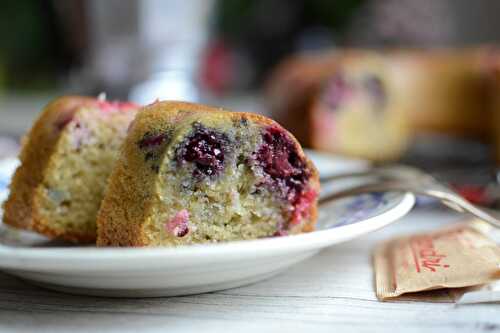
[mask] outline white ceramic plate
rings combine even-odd
[[[315,254],[323,248],[358,237],[392,223],[408,213],[414,204],[416,198],[412,194],[388,193],[359,196],[340,200],[320,209],[317,231],[300,235],[208,245],[199,245],[174,248],[129,248],[125,249],[63,246],[31,233],[14,230],[0,224],[0,269],[11,274],[45,287],[70,293],[119,297],[149,297],[191,294],[226,289],[258,281],[270,277]],[[308,151],[322,175],[367,168],[367,162],[339,158]],[[12,160],[0,162],[0,197],[5,196],[1,187],[8,183],[8,177],[17,163]]]

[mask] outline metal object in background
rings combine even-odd
[[[428,196],[437,199],[442,203],[456,211],[469,213],[495,227],[500,228],[500,212],[476,206],[465,199],[446,186],[439,182],[431,176],[415,168],[403,166],[394,166],[396,167],[376,168],[368,171],[337,175],[320,179],[324,183],[341,179],[363,177],[373,177],[378,179],[374,182],[353,187],[330,194],[320,198],[320,204],[324,204],[333,200],[365,193],[396,191],[410,192],[416,195]]]
[[[97,82],[100,89],[105,90],[112,96],[124,96],[130,93],[130,99],[141,104],[146,104],[158,99],[177,99],[198,101],[197,77],[201,55],[210,31],[209,23],[214,0],[192,0],[188,1],[166,0],[109,0],[105,1],[93,0],[88,3],[90,38],[88,73],[92,81]]]

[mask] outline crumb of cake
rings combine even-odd
[[[70,201],[71,197],[69,192],[60,190],[58,189],[48,189],[47,192],[48,197],[57,205],[60,205],[61,203]]]
[[[173,235],[177,237],[183,237],[188,234],[189,230],[189,213],[186,209],[182,209],[184,210],[179,211],[171,220],[166,223],[165,227],[168,232]]]
[[[71,140],[75,149],[78,149],[83,145],[96,143],[96,140],[92,138],[92,134],[89,128],[80,122],[75,122],[71,129],[72,137],[71,135]]]

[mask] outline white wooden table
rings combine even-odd
[[[447,211],[431,210],[417,211],[395,224],[365,237],[327,249],[316,256],[269,280],[245,287],[207,294],[181,297],[140,299],[112,299],[66,295],[32,286],[0,272],[0,332],[137,332],[265,332],[270,331],[293,332],[338,332],[343,331],[364,332],[384,332],[400,330],[408,331],[447,332],[495,331],[500,330],[500,304],[462,305],[458,306],[452,303],[432,303],[410,302],[394,303],[377,301],[374,292],[371,253],[376,244],[395,235],[433,229],[456,220],[457,216]]]

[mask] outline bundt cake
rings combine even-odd
[[[483,141],[488,134],[488,100],[486,83],[478,65],[477,57],[483,48],[466,49],[394,50],[339,50],[335,52],[328,51],[314,57],[294,57],[280,65],[270,81],[267,97],[272,117],[296,134],[301,142],[308,147],[380,161],[398,159],[417,141],[435,134]]]
[[[155,102],[141,110],[132,124],[118,160],[112,173],[97,219],[98,233],[97,246],[172,246],[188,244],[250,239],[300,233],[314,229],[317,213],[317,197],[319,190],[318,173],[294,137],[274,121],[255,114],[231,112],[197,104],[177,102]]]
[[[14,175],[10,187],[10,195],[4,205],[3,219],[6,224],[19,228],[34,230],[51,238],[59,238],[74,242],[96,242],[96,218],[106,183],[129,125],[136,113],[137,106],[131,103],[109,102],[99,99],[72,96],[59,98],[47,105],[24,140],[20,158],[21,163]]]

